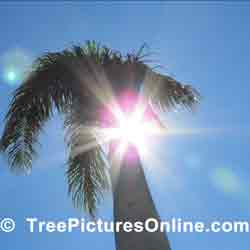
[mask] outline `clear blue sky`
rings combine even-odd
[[[13,51],[18,51],[21,62],[34,58],[44,52],[58,50],[75,42],[80,43],[88,39],[94,39],[114,48],[124,51],[139,48],[143,42],[147,42],[152,49],[158,53],[153,59],[166,67],[165,72],[174,76],[179,80],[192,83],[203,94],[203,100],[198,112],[193,115],[175,115],[168,118],[172,124],[188,128],[206,128],[211,129],[197,134],[161,138],[159,142],[160,147],[154,147],[151,154],[155,160],[145,159],[146,173],[156,205],[163,220],[167,220],[174,216],[192,220],[250,220],[250,173],[249,158],[250,118],[249,114],[250,102],[250,78],[249,74],[250,58],[250,28],[250,6],[249,2],[189,3],[112,3],[76,4],[70,3],[0,3],[0,28],[1,32],[0,53],[1,66],[0,95],[0,117],[2,121],[16,83],[18,83],[10,72],[6,80],[6,69],[13,59]],[[64,150],[61,123],[56,119],[48,124],[48,130],[41,136],[42,146],[40,158],[35,162],[32,174],[27,177],[14,176],[9,173],[5,159],[1,155],[0,162],[0,195],[1,199],[0,217],[14,217],[17,221],[17,230],[10,234],[0,233],[1,248],[6,250],[29,249],[43,250],[114,249],[113,235],[109,233],[56,233],[30,234],[24,226],[23,219],[29,215],[45,219],[65,219],[82,215],[73,208],[70,200],[67,196],[67,188],[65,179]],[[170,233],[169,237],[171,241],[173,250],[189,249],[196,250],[248,250],[250,241],[248,233],[221,233],[187,234]],[[107,197],[99,213],[102,218],[112,218],[111,198]],[[0,122],[0,133],[4,123]],[[19,61],[17,68],[22,66]]]

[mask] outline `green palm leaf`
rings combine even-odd
[[[68,183],[68,191],[72,198],[73,204],[78,208],[84,208],[87,213],[94,217],[97,205],[103,196],[103,191],[109,187],[108,171],[107,164],[104,158],[104,153],[95,136],[94,129],[90,126],[83,125],[77,108],[67,113],[66,117],[65,126],[67,130],[66,139],[69,150],[69,155],[67,175]]]
[[[184,85],[179,82],[173,78],[169,76],[160,74],[149,69],[148,69],[145,77],[143,89],[143,93],[148,101],[154,106],[160,110],[165,111],[177,108],[182,108],[183,107],[187,109],[191,109],[199,102],[200,98],[200,94],[193,88],[189,85]]]
[[[101,148],[99,146],[88,151],[81,153],[73,157],[70,157],[68,164],[68,169],[67,173],[68,185],[69,186],[68,191],[72,198],[75,207],[80,208],[84,208],[87,213],[94,217],[96,211],[96,207],[99,202],[103,196],[103,190],[108,189],[109,185],[106,164],[104,160]]]

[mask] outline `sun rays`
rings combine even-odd
[[[159,119],[155,119],[156,115],[152,115],[153,111],[149,112],[146,103],[142,101],[142,98],[129,92],[120,97],[120,99],[113,98],[111,103],[105,106],[104,112],[100,114],[100,126],[80,126],[73,130],[73,134],[70,134],[76,138],[77,138],[79,146],[75,148],[73,154],[76,155],[87,151],[96,146],[109,144],[115,141],[118,142],[116,152],[122,157],[130,145],[134,145],[141,155],[146,153],[147,137],[156,135],[160,135],[160,124]],[[105,102],[105,98],[100,91],[92,86],[92,90],[95,94],[97,98]],[[104,85],[106,90],[110,89],[105,83]],[[89,137],[93,140],[88,141]],[[161,129],[163,129],[162,125]]]

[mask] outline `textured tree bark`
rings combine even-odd
[[[111,177],[113,189],[114,222],[123,222],[128,221],[133,223],[137,221],[145,222],[149,218],[153,218],[160,222],[160,219],[153,202],[145,177],[141,162],[137,150],[133,147],[133,155],[128,158],[126,154],[121,162],[113,157],[111,168]],[[170,250],[169,242],[165,233],[158,230],[155,232],[146,232],[144,229],[143,232],[124,232],[122,229],[121,232],[116,232],[115,235],[116,250]],[[149,225],[153,227],[153,223]]]

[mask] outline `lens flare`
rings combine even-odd
[[[1,69],[4,81],[5,82],[10,85],[14,85],[18,84],[23,80],[28,69],[31,63],[31,56],[27,52],[22,49],[13,49],[4,53],[0,58]]]
[[[228,194],[236,194],[241,193],[242,189],[241,180],[231,169],[227,168],[216,168],[211,176],[212,184],[218,189]]]
[[[13,82],[11,81],[15,81],[16,77],[16,73],[13,71],[9,71],[9,73],[8,71],[6,76],[8,80],[8,81]]]

